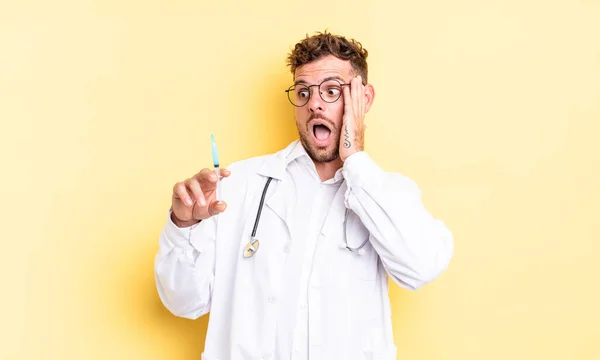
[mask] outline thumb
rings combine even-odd
[[[211,216],[217,215],[225,211],[227,207],[227,204],[223,201],[213,201],[209,206],[208,211]]]

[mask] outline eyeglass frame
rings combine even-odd
[[[291,104],[296,107],[302,107],[308,104],[312,96],[313,92],[311,88],[317,85],[318,89],[319,95],[322,100],[327,103],[334,103],[338,101],[343,95],[343,86],[350,86],[350,83],[342,83],[339,79],[335,78],[325,78],[320,84],[316,84],[306,85],[302,83],[298,84],[292,84],[286,91],[288,99]],[[324,83],[332,80],[339,83],[342,90],[340,94],[336,100],[330,102],[324,99],[320,90],[320,86]],[[297,86],[301,86],[306,87],[309,91],[309,95],[307,100],[305,104],[301,105],[296,105],[290,98],[290,94]]]

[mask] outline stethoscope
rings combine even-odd
[[[266,194],[269,186],[273,178],[269,177],[264,187],[258,209],[250,241],[245,245],[243,252],[243,257],[248,258],[252,256],[258,251],[260,243],[256,237],[256,233],[262,212],[263,207]],[[351,252],[359,252],[365,246],[368,241],[368,237],[364,240],[360,246],[354,248],[349,246],[347,242],[346,229],[346,222],[348,215],[349,210],[347,208],[344,221],[344,238],[345,248]]]

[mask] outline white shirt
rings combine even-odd
[[[156,258],[155,273],[158,292],[163,303],[174,315],[194,319],[211,312],[203,360],[274,359],[376,359],[391,360],[396,358],[396,348],[393,339],[388,291],[388,275],[402,287],[414,290],[438,277],[447,267],[453,252],[453,237],[442,221],[433,218],[421,204],[419,188],[409,179],[399,174],[383,172],[364,151],[350,156],[332,180],[321,182],[312,163],[298,140],[277,154],[253,158],[229,165],[232,175],[221,183],[221,191],[228,207],[224,213],[188,228],[179,229],[168,219],[159,241],[160,248]],[[242,258],[242,251],[250,238],[263,188],[268,177],[273,178],[266,197],[257,231],[260,246],[254,257]],[[356,247],[366,240],[366,244],[358,253],[345,249],[345,238],[349,246]]]
[[[285,287],[278,312],[276,348],[275,352],[275,359],[290,359],[293,353],[298,360],[308,359],[308,334],[307,293],[310,268],[318,235],[334,197],[343,181],[342,170],[338,170],[332,179],[321,181],[313,161],[309,157],[301,143],[297,142],[290,154],[286,158],[287,170],[294,185],[295,194],[291,198],[296,200],[287,202],[292,213],[291,220],[291,243],[289,248],[288,259],[285,265],[286,276]]]

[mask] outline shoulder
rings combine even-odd
[[[257,174],[258,170],[271,158],[275,156],[275,154],[267,154],[253,157],[241,160],[234,162],[227,166],[227,168],[231,173],[230,179],[244,179],[250,176]]]
[[[233,207],[240,202],[243,202],[249,192],[254,192],[257,187],[261,186],[264,182],[265,176],[269,176],[269,169],[271,169],[281,162],[282,155],[282,151],[265,155],[256,156],[233,162],[225,167],[232,173],[227,177],[221,183],[223,197],[228,199],[228,203]]]
[[[230,164],[227,169],[231,171],[231,178],[245,179],[259,174],[278,177],[276,176],[284,170],[285,170],[285,160],[288,155],[293,149],[298,142],[298,139],[284,148],[276,152],[264,155],[256,156],[237,161]]]

